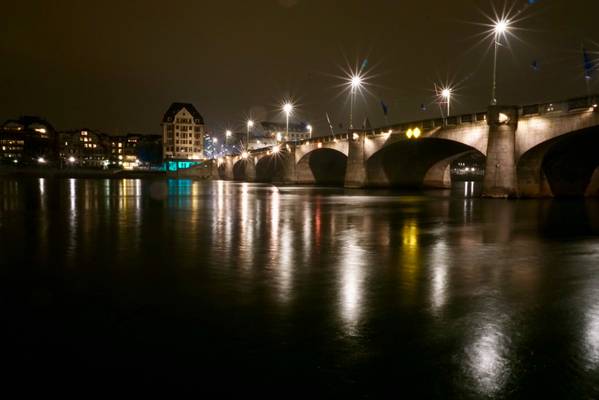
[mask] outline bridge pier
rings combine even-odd
[[[278,153],[280,154],[279,159],[282,164],[282,168],[276,171],[279,173],[273,177],[273,183],[290,184],[294,184],[297,182],[296,169],[296,145],[292,144],[283,150],[285,151]]]
[[[365,146],[366,132],[355,132],[350,134],[348,140],[348,155],[344,187],[348,188],[362,188],[366,186],[367,180]]]
[[[224,179],[226,180],[230,180],[230,181],[234,180],[234,165],[236,161],[235,157],[231,157],[227,156],[226,158],[225,156],[224,166],[225,164],[224,171],[225,171],[224,175]]]
[[[483,184],[483,196],[487,197],[502,198],[513,197],[517,194],[516,171],[515,140],[515,136],[518,124],[518,108],[513,106],[490,106],[488,110],[487,121],[489,128],[487,147],[487,153],[485,174]]]

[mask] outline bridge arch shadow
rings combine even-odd
[[[297,181],[301,184],[309,184],[343,186],[345,181],[345,177],[347,166],[347,156],[340,151],[328,148],[321,148],[312,151],[304,155],[298,162],[296,167]]]
[[[288,162],[288,158],[292,156],[287,152],[279,152],[281,153],[264,156],[258,160],[255,167],[256,173],[256,181],[264,183],[281,182],[284,180],[284,176],[286,172],[286,167]]]
[[[533,147],[521,156],[517,163],[517,178],[519,197],[564,197],[599,196],[599,143],[599,126],[576,131],[557,137]]]
[[[438,138],[427,138],[418,140],[403,140],[387,145],[371,156],[366,163],[367,187],[420,188],[424,186],[431,187],[450,187],[449,169],[451,162],[460,157],[469,153],[477,154],[484,157],[482,153],[475,148],[456,141]]]
[[[236,162],[233,167],[233,177],[235,181],[254,181],[255,177],[255,170],[254,161],[250,158],[246,159],[241,159]]]

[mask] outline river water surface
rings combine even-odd
[[[3,331],[8,350],[3,358],[13,380],[59,384],[65,381],[108,386],[115,383],[166,384],[225,394],[332,395],[355,397],[462,398],[599,398],[599,202],[590,200],[539,200],[511,201],[471,198],[476,187],[462,184],[448,192],[404,193],[355,191],[329,188],[288,187],[226,182],[197,182],[186,180],[139,180],[13,179],[0,179],[0,261]]]

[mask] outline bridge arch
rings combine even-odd
[[[599,148],[599,127],[590,127],[559,135],[544,142],[539,143],[522,154],[517,162],[516,170],[518,187],[518,196],[523,197],[548,197],[599,196],[599,152],[595,149]]]
[[[404,140],[395,142],[384,147],[374,153],[366,160],[366,186],[375,187],[418,188],[423,186],[446,187],[450,184],[449,175],[449,167],[452,161],[468,153],[473,152],[484,156],[484,154],[476,148],[457,141],[435,137],[430,137],[417,140]]]
[[[344,185],[347,166],[347,155],[341,151],[333,148],[324,147],[318,148],[304,154],[297,163],[296,170],[297,183],[302,184],[337,185],[340,186]]]
[[[259,158],[255,166],[256,180],[258,182],[266,183],[281,182],[285,181],[285,176],[288,172],[287,169],[292,155],[286,151],[279,151],[281,152],[266,155]]]
[[[255,179],[255,168],[254,159],[250,157],[246,159],[242,158],[235,162],[233,166],[233,179],[236,181],[240,181],[253,182]]]

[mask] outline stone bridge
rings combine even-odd
[[[295,142],[283,143],[275,147],[256,150],[218,160],[220,178],[231,180],[295,184],[328,184],[356,188],[380,187],[391,188],[437,187],[445,188],[451,185],[450,165],[453,160],[469,153],[476,153],[487,158],[482,193],[491,197],[599,196],[599,110],[596,103],[598,97],[586,97],[562,102],[519,106],[490,106],[487,112],[399,124],[372,130],[354,130],[349,133]]]

